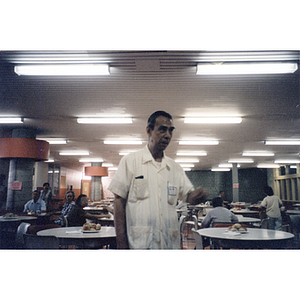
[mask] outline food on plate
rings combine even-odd
[[[242,227],[242,225],[238,223],[235,224],[227,228],[228,231],[244,232],[248,231],[247,230],[247,228],[246,227]]]
[[[101,229],[101,225],[99,224],[97,224],[88,222],[84,224],[82,228],[82,231],[99,231]]]
[[[6,218],[14,218],[18,217],[18,215],[11,213],[7,213],[1,217]]]

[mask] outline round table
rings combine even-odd
[[[285,248],[288,244],[288,242],[294,238],[293,234],[287,232],[274,230],[264,229],[248,228],[247,233],[242,233],[236,234],[233,232],[227,231],[227,228],[207,228],[198,230],[198,232],[201,236],[211,238],[213,242],[216,241],[223,248],[228,249],[232,248],[239,249],[280,249]]]
[[[90,248],[97,249],[102,248],[106,245],[110,245],[110,248],[116,248],[116,235],[114,227],[106,227],[102,226],[100,231],[95,232],[83,233],[82,231],[82,227],[69,227],[53,228],[44,230],[37,232],[37,235],[42,236],[54,236],[58,238],[60,245],[75,245],[82,249],[92,249]]]
[[[4,223],[17,222],[30,221],[35,220],[38,218],[35,216],[21,216],[23,215],[15,217],[7,218],[6,218],[2,216],[1,215],[0,220],[1,224],[2,222]]]

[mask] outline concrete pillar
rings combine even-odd
[[[238,172],[237,163],[233,163],[232,174],[232,179],[233,195],[233,202],[239,202],[239,187]]]
[[[94,201],[98,201],[102,199],[102,183],[101,176],[91,176],[91,200]],[[95,162],[91,163],[91,166],[102,166],[102,163],[100,162]]]

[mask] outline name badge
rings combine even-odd
[[[177,187],[175,186],[168,186],[168,195],[171,196],[177,196]]]

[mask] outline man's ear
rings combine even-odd
[[[146,132],[149,137],[151,134],[151,129],[148,125],[146,128]]]

